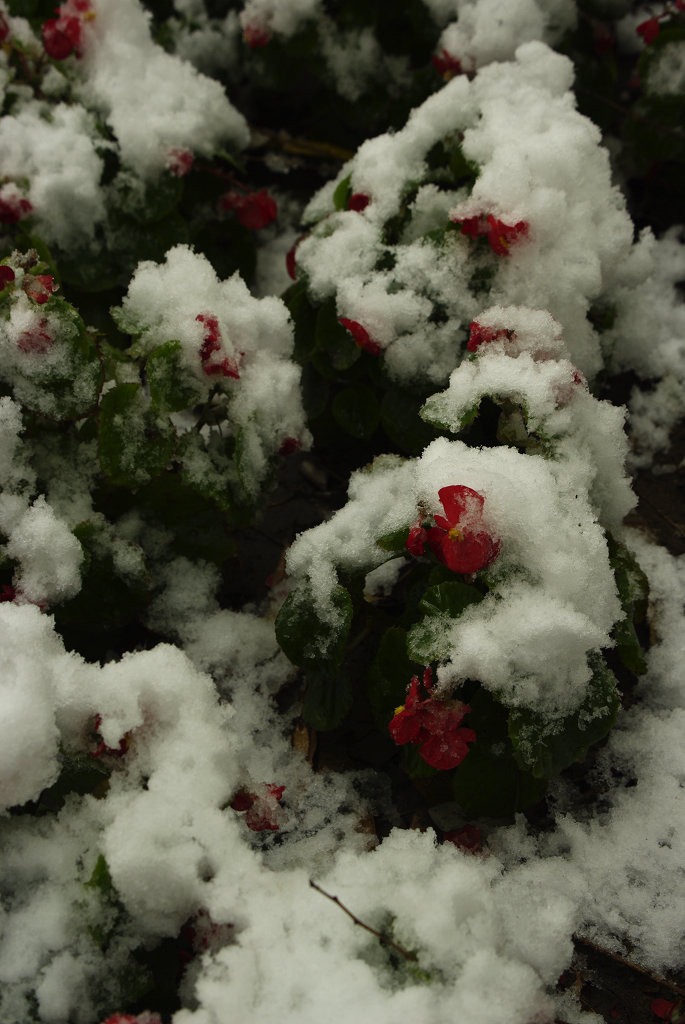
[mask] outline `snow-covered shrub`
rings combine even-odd
[[[457,76],[413,113],[403,130],[367,141],[333,181],[313,199],[304,215],[310,229],[292,253],[297,281],[286,296],[296,322],[297,350],[311,380],[318,373],[330,380],[329,412],[342,430],[369,438],[380,422],[393,442],[407,433],[409,451],[420,450],[426,436],[412,449],[410,409],[442,383],[465,356],[469,325],[485,305],[518,305],[549,311],[561,325],[568,351],[576,366],[592,379],[604,364],[596,315],[631,251],[633,229],[622,196],[612,184],[608,157],[594,126],[574,110],[571,63],[537,42],[519,47],[515,62],[483,67],[473,79]],[[312,416],[322,411],[318,393],[310,407]]]

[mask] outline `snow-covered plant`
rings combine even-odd
[[[436,439],[415,460],[383,455],[351,478],[348,504],[324,524],[301,535],[290,549],[287,565],[293,587],[277,619],[277,636],[286,654],[306,671],[305,717],[318,728],[333,728],[368,699],[378,725],[406,750],[405,766],[411,773],[454,770],[450,784],[455,798],[472,813],[504,813],[540,798],[538,781],[559,773],[607,733],[621,701],[616,678],[606,662],[615,647],[619,662],[634,673],[645,667],[634,624],[644,613],[645,592],[640,571],[613,535],[635,502],[623,466],[626,453],[622,411],[593,397],[569,357],[558,322],[546,311],[499,306],[483,311],[471,325],[469,348],[473,354],[452,372],[447,390],[428,398],[421,415],[453,434],[465,434],[484,416],[478,447],[444,437]],[[414,663],[437,669],[435,684],[425,674],[422,697]],[[360,672],[358,645],[368,660]]]
[[[520,304],[549,311],[562,326],[568,351],[579,369],[591,380],[603,366],[599,312],[631,249],[633,228],[621,195],[611,183],[609,160],[594,126],[574,110],[571,63],[537,42],[520,46],[514,62],[484,66],[472,80],[459,75],[417,109],[401,131],[368,140],[334,180],[313,199],[304,215],[310,231],[298,242],[291,259],[297,280],[286,296],[296,323],[297,352],[311,381],[321,374],[329,388],[328,402],[312,384],[311,417],[326,412],[344,432],[369,439],[381,423],[388,437],[406,451],[419,452],[430,436],[418,434],[412,414],[435,386],[443,384],[466,354],[469,325],[484,306]]]

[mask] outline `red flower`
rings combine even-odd
[[[355,193],[350,196],[348,204],[348,208],[353,211],[360,212],[364,210],[368,205],[370,201],[370,197],[363,193]]]
[[[480,325],[477,321],[473,321],[469,326],[470,333],[467,348],[469,352],[475,352],[481,344],[500,339],[509,339],[515,336],[513,332],[506,329],[498,329]]]
[[[427,542],[439,560],[455,573],[474,573],[490,564],[499,554],[500,544],[484,527],[482,516],[484,497],[474,490],[464,485],[454,485],[440,489],[439,496],[446,516],[435,515],[435,526],[427,530]]]
[[[509,255],[509,248],[511,244],[519,239],[519,237],[527,235],[528,229],[528,224],[522,220],[513,225],[508,225],[490,214],[487,216],[488,230],[487,234],[491,249],[498,255]]]
[[[262,787],[262,792],[256,793],[246,790],[240,790],[235,796],[231,804],[232,809],[238,812],[246,812],[245,822],[252,831],[275,831],[280,829],[277,820],[278,805],[282,798],[285,786],[277,786],[273,784],[267,784]]]
[[[167,167],[171,174],[177,177],[184,177],[191,169],[194,162],[194,157],[191,151],[187,149],[174,148],[169,152],[167,160]]]
[[[35,326],[22,332],[17,341],[17,346],[19,350],[27,354],[43,354],[48,351],[53,344],[54,340],[48,331],[48,323],[46,319],[41,319]]]
[[[239,369],[237,359],[225,356],[222,360],[214,359],[214,354],[222,350],[222,339],[218,321],[216,317],[210,314],[199,314],[195,319],[205,325],[204,337],[200,350],[200,357],[204,372],[208,375],[220,375],[239,380]]]
[[[431,62],[436,71],[447,81],[456,75],[462,72],[461,62],[447,51],[446,49],[442,49],[441,53],[435,55],[431,58]]]
[[[56,289],[53,276],[51,275],[42,275],[26,274],[23,279],[22,285],[24,290],[30,299],[36,303],[41,305],[47,302]]]
[[[427,540],[427,533],[422,524],[423,517],[420,515],[410,528],[406,544],[406,548],[415,558],[424,554],[424,547]]]
[[[4,13],[0,11],[0,42],[4,42],[8,38],[10,31],[10,27]]]
[[[480,829],[474,825],[466,825],[459,829],[444,833],[444,840],[467,852],[474,854],[480,852],[482,845],[482,835]]]
[[[447,770],[457,767],[468,753],[468,743],[475,742],[476,734],[472,729],[460,727],[464,716],[471,710],[469,706],[457,701],[442,701],[432,697],[431,668],[424,671],[423,686],[429,697],[422,700],[419,696],[419,676],[412,677],[405,704],[398,708],[388,726],[391,736],[397,745],[412,743],[419,745],[419,755],[427,764],[440,770]]]
[[[0,223],[7,224],[11,224],[15,223],[32,212],[33,208],[32,204],[26,199],[16,194],[8,194],[10,195],[0,196]]]
[[[468,235],[473,240],[479,237],[487,237],[492,251],[501,256],[507,256],[512,243],[527,235],[529,228],[528,222],[520,221],[513,225],[509,225],[490,214],[462,218],[455,218],[454,222],[461,225],[462,234]]]
[[[348,318],[340,317],[338,322],[351,333],[357,345],[374,356],[380,356],[382,352],[381,346],[373,340],[366,329],[359,323]]]
[[[148,1011],[144,1011],[139,1014],[135,1015],[124,1013],[116,1013],[105,1020],[102,1024],[161,1024],[161,1017],[156,1013]]]
[[[279,448],[278,454],[282,456],[287,456],[295,453],[299,451],[301,447],[300,441],[293,437],[287,437],[282,443]]]
[[[651,1003],[650,1009],[654,1015],[663,1020],[669,1021],[672,1019],[673,1011],[679,1003],[676,1001],[671,1001],[661,998],[656,998]]]
[[[657,17],[653,17],[641,23],[636,28],[636,33],[642,36],[645,44],[649,45],[655,40],[659,33],[660,29],[659,21]]]
[[[42,31],[43,44],[47,54],[55,60],[65,60],[73,51],[77,57],[82,56],[82,29],[84,20],[90,20],[95,17],[92,7],[91,0],[69,0],[56,8],[57,18],[50,19],[43,24]]]
[[[0,265],[0,291],[2,291],[7,285],[12,283],[15,279],[15,273],[12,268],[6,265]]]
[[[257,48],[261,48],[267,45],[271,38],[271,34],[269,30],[265,25],[255,22],[248,22],[243,29],[243,37],[248,46],[253,49]]]
[[[235,191],[228,192],[220,199],[219,204],[220,209],[235,212],[240,223],[245,227],[251,230],[259,230],[269,225],[277,219],[277,205],[265,188],[255,193],[242,194]]]
[[[107,745],[101,737],[99,731],[102,720],[101,714],[96,716],[93,732],[100,737],[99,741],[93,750],[89,752],[89,756],[94,759],[99,759],[104,756],[108,756],[118,758],[123,756],[129,748],[130,740],[130,736],[127,732],[121,739],[117,748],[112,748]]]

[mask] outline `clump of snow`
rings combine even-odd
[[[321,0],[290,0],[286,3],[275,0],[246,0],[239,17],[241,26],[246,30],[253,27],[276,33],[287,37],[292,35],[299,30],[303,23],[316,17],[322,7]]]
[[[553,47],[565,33],[575,28],[577,15],[574,0],[554,0],[548,3],[537,0],[516,0],[504,6],[495,0],[423,0],[438,19],[445,20],[447,16],[457,17],[443,31],[437,46],[438,52],[445,51],[460,62],[463,71],[471,72],[491,62],[511,59],[518,45],[539,39]]]
[[[661,96],[680,96],[685,90],[685,41],[675,41],[661,48],[650,63],[645,84],[646,93]]]
[[[96,12],[83,60],[83,82],[78,90],[80,101],[102,114],[114,133],[123,163],[144,178],[153,177],[164,169],[171,149],[188,149],[194,154],[209,157],[223,144],[241,148],[249,141],[246,121],[230,103],[219,83],[200,74],[189,64],[163,51],[150,37],[149,16],[137,0],[96,0]]]
[[[33,208],[34,230],[49,244],[54,243],[66,250],[79,244],[86,244],[93,239],[95,227],[105,218],[104,196],[100,184],[104,161],[99,152],[99,139],[94,116],[79,105],[62,103],[50,106],[36,101],[27,104],[16,113],[5,115],[0,121],[0,176],[29,180],[27,196]]]
[[[15,575],[14,581],[18,594],[22,599],[39,604],[50,604],[68,599],[79,592],[81,585],[80,570],[84,557],[81,545],[65,523],[58,517],[43,496],[36,499],[11,529],[5,548],[7,555],[19,563]]]

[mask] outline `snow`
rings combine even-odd
[[[685,959],[684,644],[685,563],[621,524],[635,502],[625,464],[648,466],[683,413],[685,314],[677,299],[685,252],[678,228],[657,240],[646,230],[637,241],[596,128],[573,108],[571,62],[549,49],[575,21],[575,4],[530,0],[424,0],[443,33],[440,43],[476,74],[456,77],[414,111],[403,129],[369,140],[307,207],[310,234],[297,247],[298,268],[315,300],[334,298],[338,315],[361,321],[380,347],[390,377],[433,386],[422,413],[447,431],[415,458],[385,455],[351,474],[346,505],[293,542],[286,557],[289,577],[262,607],[223,608],[218,566],[172,553],[170,537],[132,508],[111,525],[95,507],[96,441],[62,452],[59,423],[42,444],[36,423],[60,411],[45,385],[45,368],[66,372],[73,321],[28,299],[20,266],[0,323],[3,380],[14,396],[0,395],[0,525],[3,563],[15,591],[0,600],[0,831],[0,1019],[9,1023],[96,1024],[131,996],[119,980],[134,952],[176,935],[189,923],[208,936],[185,973],[174,1024],[365,1022],[528,1024],[559,1019],[589,1024],[571,995],[552,994],[579,934],[656,971],[680,970]],[[335,625],[334,588],[346,573],[361,574],[367,599],[390,592],[412,556],[381,549],[376,540],[441,510],[439,490],[459,483],[483,495],[483,526],[500,544],[484,599],[444,625],[438,683],[442,694],[473,677],[509,707],[535,709],[553,723],[579,708],[586,696],[594,652],[612,646],[611,631],[623,615],[609,561],[606,531],[629,546],[649,577],[651,646],[644,674],[592,769],[602,808],[592,811],[569,779],[551,783],[549,830],[533,835],[526,822],[483,821],[484,849],[475,856],[442,841],[433,829],[392,829],[380,843],[367,826],[370,816],[398,820],[389,782],[372,770],[314,770],[294,741],[299,705],[283,715],[276,698],[300,680],[276,642],[273,618],[287,587],[312,596],[319,616]],[[209,158],[219,147],[247,145],[247,125],[218,84],[152,42],[149,18],[138,0],[96,0],[81,59],[47,73],[46,101],[32,99],[0,71],[15,106],[0,121],[2,197],[27,197],[34,208],[31,230],[64,252],[89,246],[105,217],[104,152],[112,146],[126,169],[143,182],[157,178],[175,147]],[[222,282],[204,256],[183,245],[137,267],[115,316],[142,358],[176,340],[188,378],[229,413],[221,428],[243,446],[242,486],[256,502],[283,440],[309,444],[290,315],[276,293],[284,282],[274,263],[295,239],[290,226],[263,246],[257,299],[237,274]],[[80,591],[85,555],[72,530],[88,520],[121,578],[155,574],[145,625],[169,641],[92,663],[66,648],[50,611]],[[370,31],[335,39],[318,0],[246,0],[238,20],[288,39],[313,20],[339,93],[354,101],[378,68],[379,46]],[[530,228],[504,258],[483,249],[495,276],[485,299],[468,285],[476,262],[471,240],[454,228],[439,249],[427,234],[458,218],[490,214]],[[211,21],[201,0],[175,0],[176,11],[200,27],[179,36],[179,53],[211,70],[237,61],[238,14]],[[458,438],[463,422],[485,396],[520,409],[521,443],[480,449]],[[430,148],[460,133],[463,156],[479,166],[473,188],[442,189],[426,178]],[[90,794],[72,793],[40,816],[26,809],[75,761],[110,769],[109,783]],[[610,371],[637,374],[628,414],[595,397],[579,372],[593,378],[607,361]],[[279,830],[255,832],[232,803],[238,793],[267,794],[267,786],[285,787],[274,807]],[[682,91],[682,42],[667,46],[649,70],[648,88],[659,95]],[[226,466],[211,463],[212,431],[206,428],[185,456],[184,473],[226,482]],[[216,318],[222,356],[239,366],[238,377],[206,374],[201,355],[207,316]],[[364,211],[331,211],[334,187],[346,177],[371,199]],[[386,245],[382,231],[415,187],[398,243]],[[615,320],[600,336],[586,316],[595,302],[616,308]],[[473,321],[501,335],[468,354],[466,336]],[[644,12],[627,16],[618,29],[627,47],[642,48],[634,29]],[[405,951],[394,951],[348,917],[325,893]],[[11,17],[11,31],[29,47],[38,47],[27,20]],[[45,332],[51,344],[42,354],[21,348],[27,333]],[[101,857],[106,861],[115,896],[92,882]],[[376,264],[389,249],[396,259],[392,272]],[[429,321],[436,304],[446,309],[447,323]],[[104,143],[96,118],[103,118],[113,138]],[[174,422],[182,436],[190,425],[179,413]]]

